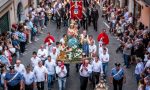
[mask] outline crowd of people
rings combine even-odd
[[[99,60],[98,56],[96,56],[97,48],[95,44],[95,40],[94,40],[92,35],[87,35],[88,25],[91,25],[91,21],[92,22],[95,30],[97,31],[97,23],[99,15],[98,14],[98,10],[92,1],[90,2],[84,1],[83,17],[79,20],[71,20],[69,11],[70,7],[69,1],[55,1],[43,0],[35,9],[32,4],[29,8],[29,13],[24,21],[20,21],[18,24],[13,24],[10,32],[5,32],[0,35],[0,51],[1,81],[1,86],[3,90],[33,90],[35,87],[39,90],[45,90],[44,82],[47,82],[48,86],[48,90],[51,90],[53,86],[55,80],[59,80],[58,81],[59,90],[65,90],[66,79],[69,75],[69,67],[62,61],[57,59],[58,57],[65,48],[70,52],[71,49],[66,44],[66,38],[73,39],[79,41],[79,43],[77,41],[76,46],[77,44],[81,47],[84,54],[81,56],[85,57],[83,60],[83,64],[77,65],[77,69],[79,68],[80,78],[81,83],[80,88],[82,90],[86,90],[88,78],[91,76],[93,76],[91,80],[93,83],[93,89],[99,81],[100,72],[103,75],[103,66],[106,74],[109,60],[108,50],[104,50],[104,55],[103,52],[103,47],[101,44],[101,51],[99,54],[103,57],[107,57],[102,60],[104,65]],[[33,51],[30,63],[26,66],[21,62],[20,58],[25,55],[27,50],[26,45],[40,40],[36,37],[43,33],[46,29],[49,22],[53,22],[57,24],[57,29],[60,29],[62,25],[69,27],[66,35],[65,33],[59,42],[58,42],[55,41],[55,37],[48,33],[43,43],[40,47],[37,52]],[[91,63],[85,58],[90,56],[94,57],[93,63],[89,64]],[[84,30],[81,36],[78,31],[82,26]],[[57,42],[56,43],[56,45],[52,44],[52,43]],[[79,35],[80,39],[76,37]],[[93,65],[93,70],[92,68]]]
[[[102,17],[109,23],[110,27],[110,33],[116,37],[116,39],[120,41],[120,45],[117,49],[116,52],[121,52],[123,53],[124,65],[127,67],[125,68],[130,68],[133,64],[137,65],[135,67],[135,77],[139,86],[138,90],[149,90],[150,88],[149,75],[149,71],[150,63],[149,65],[150,55],[150,31],[148,27],[143,25],[138,19],[133,16],[133,13],[129,12],[127,8],[121,8],[112,4],[109,5],[107,1],[105,2],[104,3],[103,9],[103,13]]]
[[[44,83],[47,82],[48,86],[48,90],[52,90],[55,80],[58,80],[58,84],[59,90],[65,90],[66,86],[67,77],[69,76],[69,67],[63,60],[58,60],[58,56],[62,55],[62,50],[67,53],[72,51],[72,43],[82,50],[82,55],[82,63],[78,63],[76,66],[77,70],[80,76],[80,90],[86,90],[88,84],[88,80],[92,82],[93,90],[99,82],[100,75],[105,78],[108,77],[109,52],[107,47],[108,46],[104,44],[102,38],[97,46],[92,35],[87,35],[88,27],[92,23],[95,31],[98,31],[97,24],[99,16],[98,11],[96,7],[96,2],[84,0],[83,3],[83,15],[82,19],[71,20],[69,11],[70,7],[69,1],[56,1],[44,0],[35,8],[31,5],[29,8],[29,15],[27,16],[25,21],[21,21],[19,24],[13,24],[11,32],[7,32],[0,35],[0,57],[1,71],[1,83],[4,90],[20,90],[25,88],[25,90],[32,90],[37,87],[38,90],[44,90]],[[129,12],[127,8],[122,8],[107,4],[106,2],[103,7],[103,13],[102,17],[110,24],[110,33],[116,37],[116,39],[120,41],[120,45],[115,52],[122,52],[123,54],[124,64],[127,69],[131,67],[133,63],[136,64],[135,71],[135,77],[140,90],[149,90],[150,86],[149,76],[150,72],[150,36],[150,32],[147,26],[145,26],[141,23],[139,23],[139,26],[135,27],[134,23],[134,19],[133,14]],[[20,57],[26,54],[26,45],[33,42],[38,40],[37,36],[43,33],[43,32],[49,23],[50,22],[56,23],[58,29],[60,30],[62,22],[64,27],[68,27],[67,33],[63,35],[60,41],[55,41],[55,37],[48,33],[43,43],[40,47],[37,52],[33,51],[31,59],[29,65],[25,66],[21,63]],[[123,82],[126,82],[125,72],[120,63],[115,63],[115,68],[112,69],[111,74],[110,83],[113,83],[114,89],[115,90],[119,87],[119,90],[123,90],[122,89]],[[83,32],[79,32],[79,28],[83,27]],[[105,33],[105,30],[102,32]],[[87,58],[90,57],[90,60]],[[63,56],[60,58],[64,58]]]

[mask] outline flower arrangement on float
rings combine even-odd
[[[81,58],[82,58],[82,49],[78,48],[79,47],[75,45],[69,48],[70,49],[68,53],[67,51],[67,56],[69,60],[77,60]]]

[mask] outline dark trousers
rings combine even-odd
[[[83,26],[84,30],[87,30],[88,28],[87,24],[88,26],[87,21],[88,20],[83,20]]]
[[[40,90],[44,90],[44,81],[40,82],[37,82],[37,89]]]
[[[69,77],[70,67],[69,69],[70,64],[69,63],[65,63],[65,64],[67,71],[67,77]]]
[[[48,24],[49,19],[46,15],[44,25],[47,26]]]
[[[60,29],[61,27],[61,19],[59,19],[55,22],[57,22],[57,29]]]
[[[97,31],[97,20],[93,20],[93,22],[94,30]]]
[[[33,90],[33,84],[29,85],[25,85],[25,90]]]
[[[8,89],[9,90],[20,90],[20,83],[14,86],[7,85]]]
[[[114,90],[118,90],[122,90],[123,81],[123,77],[122,79],[118,80],[113,79],[113,82]],[[118,88],[119,88],[120,89],[118,89]]]
[[[88,82],[88,77],[86,77],[80,76],[80,90],[86,90]]]
[[[92,72],[92,78],[93,88],[95,88],[95,85],[99,83],[99,79],[100,73],[98,72]]]
[[[76,72],[79,72],[79,69],[82,63],[76,63]]]
[[[130,55],[123,54],[124,62],[124,63],[126,66],[127,69],[129,66]]]
[[[66,18],[64,21],[63,19],[64,26],[68,26],[68,20]]]
[[[25,52],[25,48],[26,42],[20,42],[20,49],[21,53],[24,53]]]
[[[91,23],[91,16],[88,16],[88,24],[90,27]]]

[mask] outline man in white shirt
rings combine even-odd
[[[98,50],[99,55],[99,59],[102,53],[103,55],[103,42],[104,41],[100,40],[98,46],[98,48],[99,52]]]
[[[140,78],[141,80],[140,76],[142,72],[143,74],[144,69],[144,65],[142,61],[142,59],[138,58],[137,59],[137,64],[135,68],[135,74],[137,82],[138,85],[139,83]]]
[[[129,16],[127,17],[129,17],[127,21],[127,23],[132,24],[133,22],[133,20],[132,13],[129,13]]]
[[[22,74],[26,72],[25,67],[23,64],[22,65],[20,60],[16,60],[16,64],[14,66],[15,71],[20,72],[18,73]]]
[[[126,21],[127,21],[129,17],[129,13],[128,9],[125,9],[124,17]]]
[[[56,60],[58,55],[56,51],[56,47],[53,47],[52,52],[50,54],[52,61],[56,63]]]
[[[149,56],[147,63],[146,61],[145,68],[146,68],[150,67],[150,58]]]
[[[44,82],[47,82],[47,76],[48,72],[45,66],[43,66],[42,61],[39,61],[38,64],[38,66],[35,66],[33,70],[34,73],[36,78],[36,82],[38,90],[44,90]]]
[[[23,79],[25,86],[25,90],[34,90],[35,84],[35,76],[33,72],[32,73],[31,68],[32,67],[28,66],[26,67],[26,71],[23,75]]]
[[[44,48],[44,45],[41,45],[41,46],[37,53],[37,55],[42,61],[44,65],[44,63],[48,55],[48,51]]]
[[[48,90],[51,90],[52,86],[52,83],[54,79],[55,73],[55,71],[56,63],[51,60],[51,56],[48,56],[48,58],[45,62],[44,66],[47,68],[48,72]]]
[[[93,62],[92,63],[92,77],[93,89],[95,88],[95,85],[99,83],[99,76],[103,74],[103,68],[102,63],[99,59],[98,57],[99,56],[95,57]]]
[[[56,50],[56,52],[59,56],[60,52],[60,42],[56,42],[56,48],[55,46]]]
[[[36,10],[38,13],[42,11],[42,8],[38,5]]]
[[[91,41],[91,42],[89,46],[89,52],[91,57],[96,54],[97,50],[97,48],[95,44],[94,45],[94,41]]]
[[[103,67],[103,71],[106,77],[107,74],[107,70],[109,69],[107,69],[109,61],[109,54],[105,52],[107,52],[106,48],[103,48],[103,53],[100,57],[100,61],[102,62]]]
[[[79,71],[80,75],[80,90],[86,90],[87,86],[88,80],[89,77],[92,72],[92,70],[91,65],[90,65],[88,60],[84,60],[82,65],[81,66]]]
[[[56,67],[56,73],[58,76],[58,78],[59,90],[65,90],[65,86],[66,82],[67,71],[66,67],[62,61],[58,61],[58,65]]]
[[[31,64],[33,68],[36,66],[38,66],[38,62],[42,60],[37,56],[37,52],[34,51],[32,54],[31,60]]]
[[[65,44],[65,38],[67,38],[67,35],[65,33],[61,39],[60,38],[60,43]]]

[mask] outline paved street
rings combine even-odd
[[[28,44],[27,47],[28,50],[26,52],[27,54],[22,57],[21,58],[23,64],[28,65],[30,63],[30,59],[32,55],[33,50],[34,51],[38,51],[37,50],[43,42],[43,38],[47,35],[47,32],[49,32],[54,36],[55,36],[56,41],[57,40],[61,40],[60,39],[65,32],[66,34],[67,28],[62,27],[61,30],[56,30],[56,24],[54,23],[49,23],[48,27],[44,32],[44,34],[41,34],[39,37],[40,40],[37,42],[33,42],[32,44]],[[112,35],[108,34],[110,39],[110,44],[108,45],[110,56],[109,71],[110,71],[112,67],[113,67],[115,62],[121,62],[122,66],[123,64],[123,59],[121,54],[116,54],[115,51],[119,44],[119,43]],[[79,76],[77,72],[76,74],[75,68],[75,64],[71,64],[70,67],[70,77],[67,79],[66,90],[79,90],[80,83],[79,80]],[[136,84],[134,76],[134,66],[130,67],[132,68],[126,70],[126,68],[125,71],[126,71],[127,81],[125,85],[123,86],[123,90],[136,90]],[[94,36],[95,40],[96,39],[98,34],[100,33],[103,28],[107,28],[106,26],[103,22],[104,20],[100,17],[98,22],[98,26],[99,30],[98,32],[93,31],[93,26],[90,26],[88,29],[88,33]],[[55,83],[53,90],[58,90],[58,85],[56,81],[56,85]],[[109,85],[109,90],[113,90],[112,87],[112,85]],[[88,87],[88,90],[93,90],[90,87],[90,83]]]

